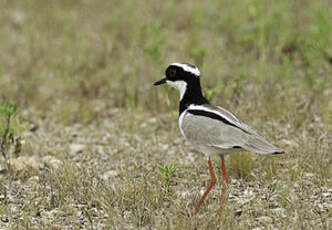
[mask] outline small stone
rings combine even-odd
[[[50,168],[57,169],[62,165],[62,161],[59,160],[53,156],[47,155],[42,158],[42,161],[46,167]]]
[[[271,217],[265,216],[260,216],[262,217],[258,217],[257,220],[262,223],[269,224],[273,222],[273,219]]]
[[[23,171],[24,169],[31,168],[37,170],[42,167],[42,163],[41,162],[38,158],[34,156],[30,157],[25,156],[21,156],[21,157],[10,159],[9,162],[11,168],[16,171]]]
[[[4,167],[4,165],[0,165],[0,174],[4,174],[7,173],[7,169],[8,168]]]
[[[70,152],[73,154],[75,154],[83,152],[83,151],[86,147],[86,145],[82,144],[71,144],[70,147]]]
[[[160,151],[165,151],[170,147],[166,144],[162,144],[164,145],[161,145],[160,149],[162,150]]]
[[[28,184],[33,183],[37,183],[39,181],[39,177],[37,176],[31,176],[33,177],[29,178],[27,182]]]
[[[116,177],[118,174],[118,172],[114,170],[112,170],[105,172],[101,177],[101,179],[107,180],[111,178]]]
[[[143,128],[147,127],[147,123],[146,122],[142,122],[144,123],[141,123],[140,127]]]
[[[310,177],[311,178],[315,176],[315,174],[311,173],[305,173],[306,178],[307,177]]]
[[[39,125],[37,124],[31,124],[29,128],[30,133],[31,132],[35,132],[39,127]]]
[[[284,139],[283,141],[282,139],[282,143],[289,146],[294,148],[298,148],[299,146],[299,144],[294,141],[290,140],[288,140]]]
[[[326,193],[322,193],[322,196],[325,197],[331,197],[332,195],[331,193],[327,192]]]
[[[149,121],[147,122],[152,123],[156,123],[157,122],[157,118],[153,117],[147,120]]]
[[[237,217],[241,216],[242,212],[242,210],[241,209],[237,209],[235,212],[235,216],[237,216]]]

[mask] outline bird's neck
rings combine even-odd
[[[190,87],[187,87],[187,88],[180,102],[179,111],[179,115],[191,105],[193,104],[196,105],[209,104],[209,101],[203,96],[200,84],[197,84]]]

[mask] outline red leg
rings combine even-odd
[[[210,184],[207,189],[204,193],[197,205],[195,207],[194,213],[196,214],[198,211],[200,207],[207,195],[210,191],[212,187],[216,184],[216,177],[213,170],[213,166],[210,158],[209,157],[208,162],[209,168],[211,180],[210,179]]]
[[[225,162],[224,157],[221,157],[221,165],[223,177],[223,181],[227,183],[228,183],[228,178],[226,174]]]
[[[225,162],[223,155],[221,158],[221,165],[223,178],[222,182],[223,184],[222,195],[221,193],[220,208],[219,212],[221,215],[223,208],[223,207],[226,197],[227,191],[226,193],[228,180],[226,173]]]

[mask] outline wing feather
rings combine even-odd
[[[205,105],[203,106],[191,106],[187,109],[194,110],[192,109],[200,110],[211,111],[223,117],[219,120],[201,115],[196,115],[186,112],[182,118],[180,128],[182,133],[188,141],[198,145],[218,148],[223,150],[241,147],[247,151],[265,154],[268,153],[281,153],[282,151],[268,142],[262,137],[259,135],[247,125],[240,121],[236,116],[225,109],[209,105]],[[226,118],[227,122],[223,122]]]

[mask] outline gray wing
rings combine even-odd
[[[280,153],[281,150],[269,143],[255,132],[248,126],[240,121],[235,115],[220,107],[213,107],[209,105],[213,110],[217,110],[221,114],[233,125],[228,124],[219,120],[203,116],[199,116],[186,113],[183,118],[182,123],[180,127],[186,139],[191,142],[202,146],[213,147],[225,150],[228,149],[239,148],[239,147],[251,152],[262,153],[262,154],[269,153]]]
[[[231,122],[232,123],[241,129],[247,132],[248,133],[252,134],[256,134],[256,132],[247,125],[244,123],[232,113],[227,110],[223,108],[218,106],[215,106],[207,104],[205,105],[203,105],[207,108],[214,110],[228,118]]]

